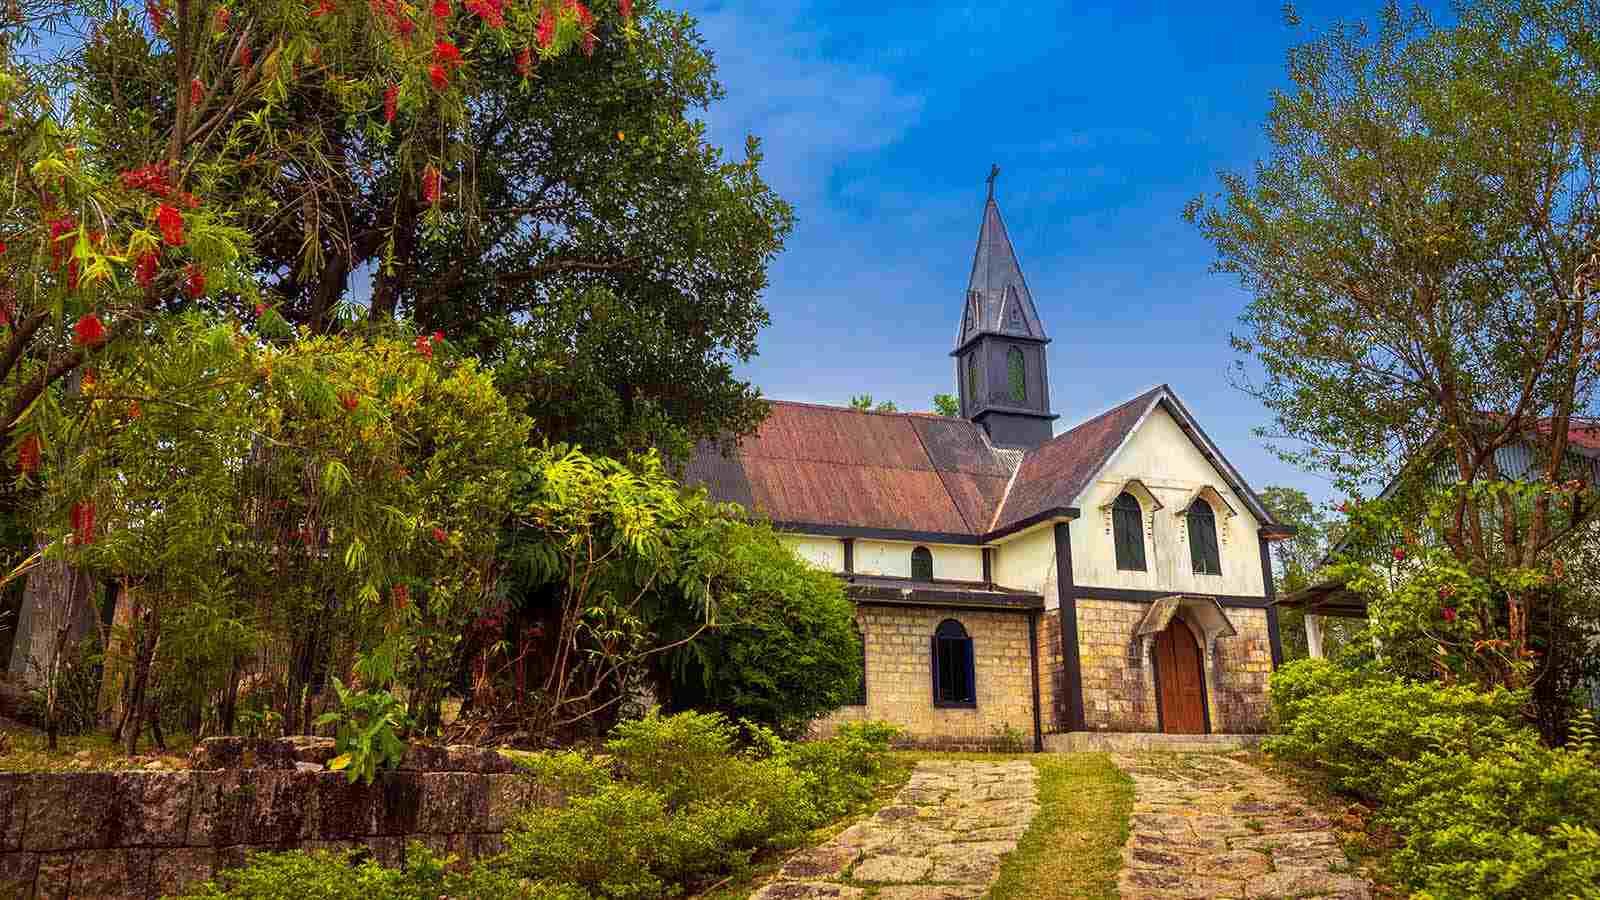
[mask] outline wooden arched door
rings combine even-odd
[[[1203,663],[1200,649],[1190,629],[1182,619],[1175,616],[1156,637],[1154,648],[1156,678],[1164,733],[1201,734],[1207,732]]]

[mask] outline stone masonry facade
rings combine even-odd
[[[173,894],[243,860],[251,850],[366,848],[380,862],[398,865],[411,841],[465,859],[500,852],[507,822],[527,809],[561,803],[561,797],[514,770],[510,760],[479,751],[414,748],[399,771],[384,773],[374,785],[352,784],[344,775],[269,749],[280,742],[253,742],[264,745],[262,754],[246,747],[240,768],[0,775],[0,898],[152,898]]]
[[[857,618],[866,647],[866,704],[840,708],[820,722],[820,732],[826,734],[843,721],[885,720],[903,728],[902,744],[929,749],[1032,749],[1034,730],[1033,687],[1027,611],[977,611],[933,607],[862,604],[857,607]],[[976,696],[976,708],[946,708],[933,706],[931,639],[940,623],[949,618],[959,621],[973,641]]]
[[[1154,670],[1147,650],[1133,633],[1150,606],[1142,602],[1078,599],[1076,607],[1085,720],[1090,731],[1127,732],[1155,732],[1160,730]],[[1221,734],[1256,734],[1267,730],[1268,683],[1272,670],[1270,637],[1265,609],[1230,607],[1224,611],[1238,634],[1230,638],[1220,638],[1204,649],[1207,705],[1211,732]],[[1061,663],[1059,612],[1052,610],[1042,617],[1039,630],[1041,694],[1052,697],[1043,707],[1046,733],[1068,731],[1064,668]]]

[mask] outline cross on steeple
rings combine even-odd
[[[992,164],[991,171],[986,180],[988,187],[988,199],[993,199],[994,195],[995,183],[1000,173],[1000,167],[996,164]]]

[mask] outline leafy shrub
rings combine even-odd
[[[800,774],[813,801],[826,818],[835,818],[843,815],[856,805],[871,800],[875,786],[882,777],[885,754],[898,731],[897,727],[881,722],[843,723],[829,740],[801,742],[790,744],[780,750],[780,757],[785,764]]]
[[[692,800],[722,793],[722,787],[716,783],[732,756],[737,733],[725,717],[716,713],[684,712],[665,717],[654,711],[645,718],[619,723],[604,746],[628,780],[663,792],[668,808],[677,808]]]
[[[1543,747],[1531,729],[1489,752],[1475,757],[1467,753],[1428,754],[1404,767],[1405,776],[1390,795],[1385,817],[1407,841],[1394,859],[1395,870],[1407,881],[1439,897],[1600,897],[1600,756],[1591,745],[1575,742],[1567,748],[1554,750]]]
[[[1476,757],[1517,736],[1523,729],[1519,712],[1524,696],[1501,689],[1486,693],[1466,687],[1409,682],[1375,674],[1345,681],[1346,675],[1298,665],[1284,668],[1289,675],[1281,691],[1288,714],[1284,733],[1265,742],[1265,749],[1282,757],[1322,767],[1332,775],[1334,788],[1372,800],[1383,800],[1403,778],[1405,765],[1430,753],[1460,753]],[[1354,686],[1328,693],[1317,693],[1316,684],[1336,686],[1347,683]],[[1273,688],[1275,703],[1281,693],[1276,675]]]
[[[502,900],[586,900],[586,895],[575,888],[521,881],[505,873],[479,867],[464,873],[446,871],[447,859],[436,857],[418,844],[408,847],[404,867],[387,869],[371,859],[360,859],[356,852],[332,853],[324,851],[253,854],[245,866],[224,871],[215,879],[193,889],[186,897],[210,900],[441,900],[458,896]]]
[[[329,763],[330,770],[346,769],[350,781],[373,782],[379,767],[392,768],[399,764],[406,751],[396,732],[405,727],[406,710],[403,703],[388,690],[353,691],[348,688],[337,678],[332,680],[339,699],[339,707],[317,718],[318,726],[337,724],[336,748],[339,755]]]
[[[1279,729],[1285,731],[1290,729],[1303,710],[1318,705],[1325,696],[1349,689],[1369,680],[1367,672],[1361,668],[1339,664],[1327,659],[1306,658],[1287,662],[1271,676],[1270,691],[1272,711]]]

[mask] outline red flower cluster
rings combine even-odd
[[[216,33],[221,34],[227,31],[231,17],[231,10],[224,6],[219,6],[214,16],[214,29]]]
[[[1441,611],[1442,618],[1447,622],[1454,622],[1458,619],[1458,614],[1456,609],[1452,607],[1444,607]]]
[[[135,280],[142,289],[148,290],[152,285],[158,270],[158,255],[153,251],[147,251],[139,257],[135,265]]]
[[[448,0],[434,0],[431,11],[434,18],[442,21],[450,16],[451,12],[451,7]]]
[[[159,0],[146,0],[145,6],[151,29],[156,32],[162,31],[166,24],[167,14],[164,4]]]
[[[409,607],[410,603],[409,588],[405,583],[395,584],[391,589],[391,596],[396,610],[403,610]]]
[[[74,342],[80,346],[87,347],[94,347],[105,341],[106,329],[97,315],[93,313],[86,313],[74,324]]]
[[[254,313],[258,318],[262,316],[266,313],[267,309],[266,305],[262,302],[257,302],[254,307]]]
[[[251,67],[253,60],[253,52],[251,47],[247,44],[240,46],[238,54],[238,64],[240,68],[247,69]]]
[[[86,389],[94,387],[97,382],[97,370],[90,368],[85,368],[82,373],[81,380],[81,386]]]
[[[620,0],[619,7],[621,16],[626,20],[631,19],[633,11],[632,6],[632,0]]]
[[[70,218],[62,218],[52,222],[50,226],[52,263],[55,268],[59,268],[66,262],[67,256],[71,251],[71,246],[67,238],[76,237],[70,233],[76,232],[76,223]]]
[[[124,189],[143,191],[153,196],[163,199],[171,199],[177,204],[190,209],[198,208],[200,202],[198,197],[188,192],[175,190],[170,182],[168,168],[166,162],[159,162],[124,172],[119,176]]]
[[[130,401],[127,411],[128,418],[133,419],[137,419],[141,417],[142,413],[142,409],[138,401]]]
[[[445,334],[441,331],[436,331],[432,336],[431,341],[436,344],[445,341]]]
[[[39,470],[41,445],[37,433],[30,433],[23,438],[18,447],[18,461],[21,471],[27,475]]]
[[[449,76],[444,67],[438,64],[432,64],[429,68],[429,75],[430,81],[436,90],[443,90],[447,88],[449,83]]]
[[[197,106],[202,102],[204,95],[204,87],[202,83],[197,77],[191,80],[190,93],[190,101],[192,106]]]
[[[425,168],[422,178],[422,191],[424,199],[430,204],[436,204],[440,197],[440,172],[431,164]]]
[[[398,86],[394,85],[390,85],[384,92],[384,117],[386,122],[392,123],[396,117],[397,109]]]
[[[596,44],[596,36],[594,32],[594,18],[592,14],[584,4],[575,0],[568,0],[568,9],[575,9],[580,26],[584,32],[582,45],[585,55],[592,55]]]
[[[448,535],[442,528],[435,526],[432,530],[432,536],[435,541],[441,543],[445,543],[448,539]]]
[[[1395,547],[1393,550],[1393,558],[1397,561],[1402,561],[1405,559],[1406,555],[1404,548],[1400,547]]]
[[[533,61],[531,48],[523,47],[516,58],[516,66],[518,74],[525,79],[530,76],[533,68]]]
[[[463,8],[478,15],[489,27],[497,29],[505,27],[506,21],[504,15],[504,0],[464,0]]]
[[[315,18],[336,12],[336,7],[331,0],[317,0],[316,4],[310,12],[310,17]]]
[[[69,513],[71,525],[75,535],[77,543],[84,545],[92,544],[94,540],[96,509],[93,501],[80,501],[73,504]]]
[[[157,223],[165,243],[171,246],[182,246],[185,241],[183,230],[183,219],[181,213],[175,208],[166,204],[160,204],[157,209],[156,214]]]
[[[434,53],[434,61],[429,70],[430,79],[435,89],[442,90],[448,86],[450,73],[461,64],[461,55],[459,50],[452,42],[445,40],[440,40],[435,42]]]
[[[417,351],[426,358],[431,359],[433,356],[433,347],[426,336],[419,335],[415,341],[415,346]]]
[[[352,391],[343,391],[339,393],[338,398],[342,406],[348,411],[353,411],[359,406],[360,400],[358,395]]]
[[[0,327],[11,326],[12,318],[14,311],[14,301],[12,297],[8,292],[0,296]]]
[[[537,30],[537,39],[540,47],[545,48],[550,46],[553,40],[556,24],[554,13],[550,7],[545,7],[542,11]]]
[[[197,265],[191,264],[186,268],[188,292],[191,298],[198,299],[204,296],[206,292],[206,277],[203,269]]]

